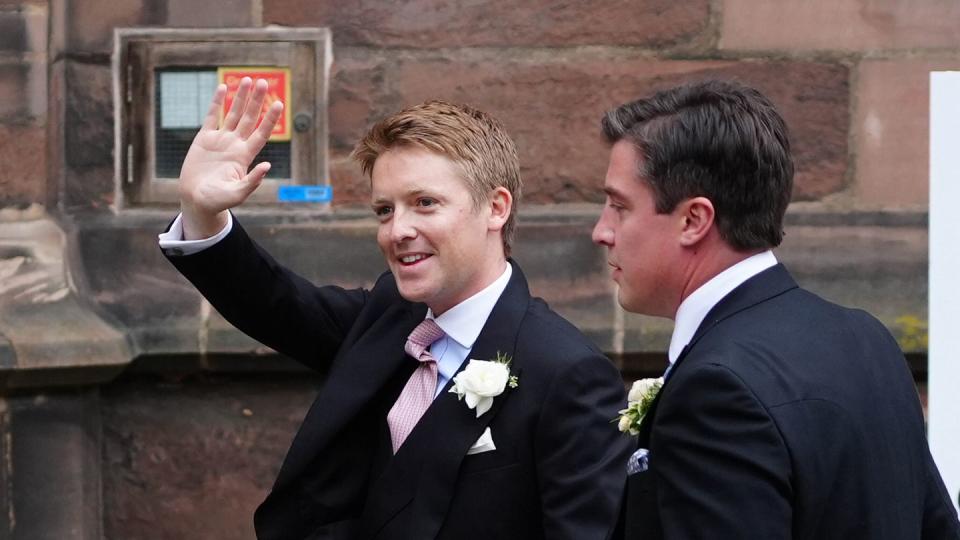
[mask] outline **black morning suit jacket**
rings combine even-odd
[[[740,285],[712,309],[678,359],[640,428],[639,447],[649,449],[649,469],[629,477],[624,511],[626,539],[853,539],[892,540],[960,538],[957,516],[929,452],[920,402],[910,373],[898,345],[881,324],[867,313],[834,305],[799,287],[782,265],[776,265]]]
[[[524,277],[515,262],[510,280],[467,358],[490,360],[500,353],[512,356],[511,370],[520,384],[494,399],[491,411],[479,417],[445,387],[394,457],[385,417],[418,362],[404,353],[406,336],[425,318],[426,305],[407,302],[399,294],[392,274],[384,273],[370,291],[315,286],[282,267],[250,240],[236,220],[230,234],[219,243],[195,255],[168,257],[225,318],[241,330],[270,347],[328,375],[295,438],[270,494],[254,514],[257,537],[264,540],[297,539],[606,539],[613,533],[625,483],[625,464],[632,443],[610,424],[626,401],[619,371],[574,327],[529,294]],[[488,426],[497,450],[471,455],[466,453]]]

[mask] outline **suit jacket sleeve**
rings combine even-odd
[[[923,519],[922,538],[926,540],[949,538],[960,539],[960,524],[957,513],[928,448],[927,453],[927,470],[926,493]]]
[[[537,428],[536,445],[538,474],[543,510],[543,528],[546,539],[599,540],[609,538],[616,523],[626,478],[626,462],[630,452],[632,439],[621,434],[611,421],[625,405],[626,397],[621,377],[610,361],[597,353],[581,360],[556,378],[545,399]]]
[[[233,325],[248,335],[279,352],[321,371],[325,370],[366,302],[367,292],[363,290],[347,290],[337,287],[318,287],[279,264],[249,237],[235,217],[233,229],[223,240],[199,253],[183,256],[164,255],[210,302]]]
[[[666,388],[672,398],[662,400],[656,413],[656,424],[650,443],[650,467],[657,481],[659,512],[664,538],[754,538],[775,539],[791,537],[792,497],[790,478],[790,460],[786,446],[770,414],[751,391],[735,373],[720,365],[706,364],[677,374]]]

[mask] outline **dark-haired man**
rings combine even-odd
[[[371,206],[378,222],[377,241],[389,268],[370,290],[315,286],[277,263],[250,238],[228,210],[242,203],[260,182],[270,165],[250,166],[278,119],[283,105],[275,102],[257,127],[267,84],[245,79],[221,127],[216,120],[227,89],[221,86],[182,167],[180,185],[182,214],[160,241],[171,262],[237,327],[268,346],[328,375],[292,444],[272,490],[255,514],[256,535],[262,540],[477,539],[497,538],[603,540],[610,536],[622,495],[629,442],[611,430],[609,422],[624,402],[624,389],[618,371],[580,332],[530,294],[519,266],[508,258],[521,183],[515,145],[496,119],[471,107],[433,101],[395,113],[373,126],[357,146],[355,156],[371,179]]]
[[[711,81],[677,87],[614,109],[602,121],[603,134],[612,146],[604,188],[608,201],[593,232],[594,241],[606,247],[621,305],[629,311],[676,319],[665,382],[639,425],[639,444],[628,465],[628,485],[623,524],[626,539],[661,538],[959,539],[960,533],[956,514],[928,450],[921,407],[913,380],[897,344],[881,324],[867,313],[834,305],[800,288],[770,250],[781,243],[783,218],[790,198],[794,171],[785,124],[773,105],[756,90],[733,83]]]

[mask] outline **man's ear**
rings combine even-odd
[[[491,191],[488,202],[490,210],[490,214],[488,222],[488,228],[492,231],[497,231],[501,230],[509,218],[511,213],[513,200],[511,192],[502,186],[499,186]]]
[[[715,210],[711,201],[705,197],[695,197],[682,201],[678,206],[678,216],[682,221],[680,240],[681,245],[687,247],[694,246],[703,240],[715,226]]]

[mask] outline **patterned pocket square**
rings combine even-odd
[[[647,470],[649,465],[649,453],[648,449],[640,448],[632,454],[628,460],[627,467],[628,475],[633,475]]]
[[[497,450],[493,440],[491,431],[488,426],[478,439],[468,450],[467,455],[472,455]]]

